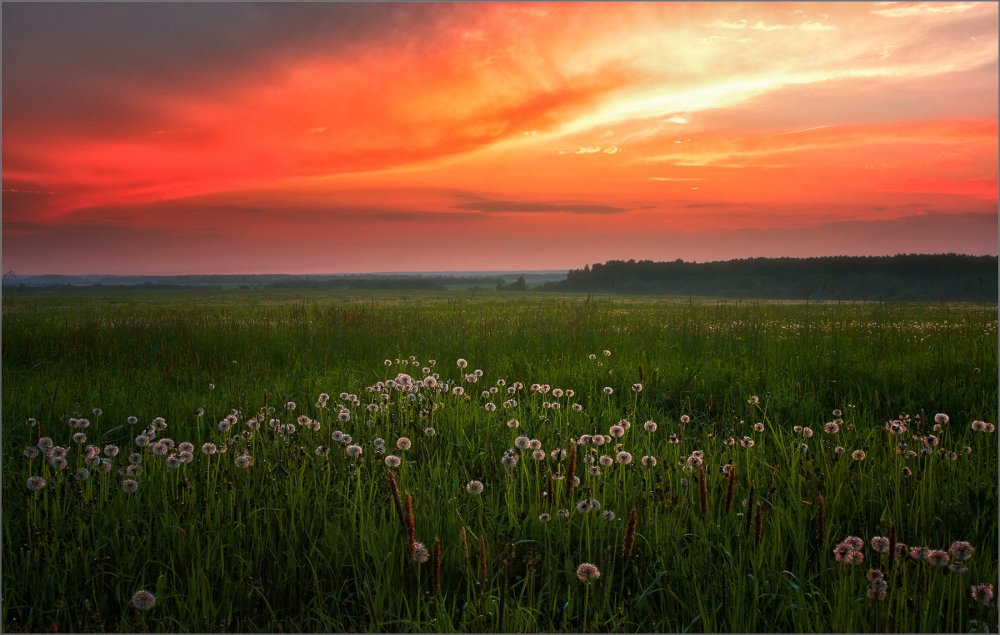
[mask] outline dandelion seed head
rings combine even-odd
[[[593,564],[589,563],[582,563],[577,567],[576,574],[577,578],[581,581],[587,583],[594,581],[600,578],[601,574],[600,570]]]
[[[147,590],[139,590],[134,593],[131,599],[131,605],[138,610],[143,611],[151,610],[156,604],[156,596]]]
[[[966,541],[954,541],[949,547],[948,552],[952,559],[956,561],[966,561],[972,558],[975,553],[975,549],[972,544]]]
[[[840,543],[846,546],[853,551],[861,551],[864,547],[864,540],[859,537],[853,536],[848,536]]]
[[[484,490],[484,486],[482,482],[477,480],[470,480],[465,486],[465,490],[468,494],[473,495],[481,495]]]
[[[518,461],[518,457],[512,450],[507,450],[504,454],[502,460],[502,464],[507,467],[513,467],[517,465]]]
[[[947,551],[935,549],[927,552],[924,559],[933,566],[944,567],[948,565],[951,559]]]
[[[401,461],[400,457],[393,455],[387,455],[384,460],[385,465],[390,468],[396,468],[401,465]]]
[[[870,544],[873,550],[880,553],[888,553],[889,547],[889,539],[885,537],[879,536],[875,536],[870,539]]]
[[[992,606],[995,598],[994,588],[993,584],[979,584],[970,586],[970,590],[972,599],[986,606]]]
[[[413,547],[412,560],[420,564],[426,563],[430,559],[430,554],[426,546],[420,542],[415,542]]]

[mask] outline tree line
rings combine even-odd
[[[801,258],[755,258],[699,263],[676,260],[668,262],[614,260],[569,271],[565,280],[544,284],[541,290],[633,294],[678,295],[805,300],[886,300],[997,301],[998,258],[994,256],[973,256],[950,253],[937,255],[906,254],[893,256],[844,256]]]

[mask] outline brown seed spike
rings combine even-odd
[[[735,498],[736,482],[736,470],[735,465],[730,464],[729,469],[729,475],[725,507],[726,514],[732,513]]]
[[[625,533],[623,537],[622,546],[622,556],[627,560],[631,558],[633,551],[638,520],[637,519],[636,508],[633,507],[631,510]]]
[[[403,530],[407,530],[407,523],[403,511],[400,493],[394,472],[390,471],[389,470],[387,487],[393,498],[395,509]]]
[[[470,555],[470,551],[468,542],[467,537],[466,529],[463,525],[460,530],[460,538],[463,550],[464,560],[467,567],[469,565]]]
[[[416,547],[415,530],[415,520],[413,511],[412,496],[408,492],[406,502],[406,525],[408,533],[409,546],[411,555],[415,552]]]
[[[643,383],[644,381],[644,373],[642,364],[638,364],[638,371],[639,383]]]
[[[487,582],[487,555],[485,539],[481,536],[479,540],[480,562],[480,578],[483,586],[485,589]]]
[[[896,524],[894,521],[891,525],[889,538],[888,553],[888,566],[891,568],[895,560],[897,540]]]
[[[755,539],[757,544],[759,545],[762,539],[763,531],[763,511],[760,502],[757,502],[756,507],[755,519],[754,523],[755,527]]]
[[[816,535],[818,543],[822,544],[825,536],[825,501],[823,495],[818,495],[816,502]]]
[[[439,537],[435,537],[433,556],[433,567],[432,588],[434,594],[438,594],[440,590],[441,557],[441,545]]]
[[[708,504],[707,493],[707,485],[703,466],[699,465],[698,467],[699,473],[698,483],[699,499],[700,508],[703,515],[707,515]]]

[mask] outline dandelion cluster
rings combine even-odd
[[[853,536],[848,536],[834,547],[833,552],[836,561],[840,563],[849,564],[863,564],[865,559],[863,551],[864,545],[864,541],[860,538]]]
[[[866,598],[873,599],[884,600],[887,596],[888,584],[884,574],[880,569],[870,569],[867,574],[869,584],[866,591]]]
[[[996,429],[994,424],[979,420],[977,420],[972,422],[971,429],[976,432],[987,433],[993,433]]]

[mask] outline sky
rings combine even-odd
[[[2,3],[2,258],[4,271],[28,274],[352,273],[356,272],[568,269],[611,259],[711,261],[756,257],[939,253],[998,254],[998,4],[990,2],[781,3],[105,3]]]

